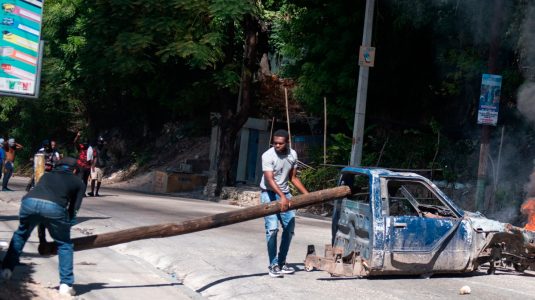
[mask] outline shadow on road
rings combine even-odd
[[[95,199],[107,197],[119,197],[119,195],[117,194],[99,194],[99,196],[88,196],[84,197],[85,200],[90,199]]]
[[[33,291],[29,288],[28,284],[33,282],[31,280],[31,275],[34,271],[35,266],[31,264],[21,264],[16,267],[11,280],[5,281],[0,278],[0,299],[3,300],[19,299],[24,300],[34,299],[39,296]],[[0,249],[0,255],[3,261],[3,258],[7,249]],[[0,259],[0,266],[2,261]]]
[[[105,289],[118,289],[133,288],[156,287],[165,287],[169,286],[169,287],[181,285],[183,284],[179,283],[158,284],[146,285],[136,285],[108,286],[110,284],[108,283],[95,282],[97,283],[81,284],[74,284],[74,288],[76,291],[77,296],[82,295],[91,291]]]
[[[19,216],[17,215],[13,215],[15,216],[0,216],[0,221],[17,221],[19,220]]]
[[[75,224],[79,224],[90,220],[96,220],[109,219],[112,217],[77,217],[76,219],[77,223]],[[19,220],[19,216],[17,215],[13,215],[15,216],[0,216],[0,221],[17,221]]]
[[[506,269],[498,269],[495,274],[491,275],[487,274],[487,268],[482,266],[479,270],[467,273],[437,274],[432,275],[432,278],[467,278],[471,277],[494,276],[512,276],[531,277],[535,277],[535,274],[525,272],[523,273],[512,270]],[[364,278],[367,280],[388,280],[411,279],[427,279],[427,277],[418,275],[385,275],[381,276],[376,276]],[[331,277],[318,278],[317,280],[322,281],[336,281],[351,280],[360,279],[357,277]]]
[[[79,224],[85,222],[85,221],[94,220],[110,219],[112,217],[76,217],[76,224]]]
[[[254,274],[242,275],[232,276],[228,277],[217,280],[202,287],[196,290],[197,293],[201,293],[210,288],[214,286],[231,280],[235,280],[245,278],[255,277],[266,276],[269,274],[267,273],[258,273]]]

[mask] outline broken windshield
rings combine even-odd
[[[389,212],[390,216],[416,216],[433,218],[450,217],[457,217],[455,213],[425,184],[423,182],[411,180],[407,180],[389,179],[387,183],[389,199]]]

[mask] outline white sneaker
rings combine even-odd
[[[64,295],[74,296],[76,292],[75,291],[73,287],[69,286],[66,284],[60,284],[59,289],[59,294]]]
[[[5,241],[0,241],[0,249],[5,249],[9,247],[9,243]]]
[[[1,275],[4,280],[8,280],[10,279],[12,275],[12,271],[9,269],[3,269],[1,273]]]

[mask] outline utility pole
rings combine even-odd
[[[263,217],[281,212],[280,201],[273,201],[271,202],[245,208],[203,217],[178,223],[170,223],[131,228],[113,232],[103,233],[95,235],[81,237],[72,239],[75,251],[79,251],[104,247],[145,239],[170,237],[229,225]],[[326,202],[345,197],[351,195],[351,189],[344,185],[333,188],[312,192],[305,195],[299,195],[292,198],[292,205],[291,209],[296,209]],[[45,241],[40,243],[38,250],[41,255],[57,254],[57,247],[55,243]]]
[[[361,64],[359,68],[359,74],[355,112],[352,142],[352,146],[350,162],[350,166],[357,166],[361,165],[363,142],[363,138],[365,118],[367,95],[369,72],[369,67]],[[363,29],[362,46],[371,46],[372,34],[373,19],[375,3],[375,0],[367,0],[366,3],[364,25]]]
[[[490,148],[490,138],[492,127],[489,125],[482,125],[480,151],[478,173],[477,180],[475,206],[476,210],[481,211],[485,210],[485,192],[486,188],[488,159]],[[491,27],[491,34],[488,65],[488,74],[497,74],[497,63],[500,45],[500,33],[502,25],[503,11],[503,0],[493,0],[493,6],[494,10]]]

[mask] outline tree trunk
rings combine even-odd
[[[74,250],[78,251],[98,248],[145,239],[170,237],[229,225],[263,217],[269,215],[275,214],[281,212],[279,200],[271,202],[232,211],[199,218],[179,223],[172,223],[139,227],[119,231],[77,238],[73,239],[74,246]],[[291,209],[296,209],[328,201],[346,196],[350,194],[350,188],[347,186],[339,186],[339,187],[317,191],[304,195],[299,195],[292,198],[291,203]],[[39,253],[43,255],[56,254],[57,251],[55,243],[45,243],[39,245]]]
[[[243,25],[245,36],[243,71],[241,78],[241,99],[237,100],[239,104],[235,111],[230,105],[231,102],[228,96],[223,101],[220,123],[220,135],[219,154],[217,172],[216,187],[214,192],[216,196],[220,196],[223,186],[234,183],[234,178],[232,171],[234,160],[235,145],[238,133],[249,117],[253,94],[253,75],[257,72],[259,59],[258,50],[258,35],[261,29],[258,18],[252,15],[247,15],[244,19]]]

